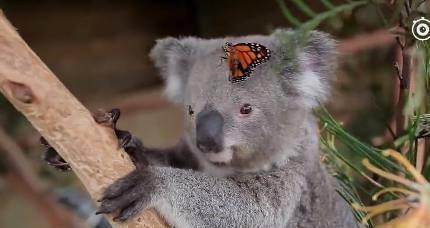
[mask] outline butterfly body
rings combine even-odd
[[[239,43],[234,45],[228,42],[223,46],[223,47],[228,63],[230,73],[229,74],[229,80],[234,83],[235,82],[243,81],[249,78],[255,67],[269,60],[271,53],[269,49],[262,45],[257,43]]]

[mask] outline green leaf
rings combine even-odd
[[[333,8],[327,11],[317,15],[312,19],[301,25],[301,29],[308,31],[315,29],[315,28],[325,20],[338,14],[342,12],[351,10],[359,6],[361,6],[366,4],[369,2],[366,0],[362,0],[364,1],[353,1]]]
[[[382,169],[391,172],[404,172],[404,169],[398,164],[383,155],[382,154],[382,150],[371,146],[367,144],[362,142],[345,131],[341,125],[332,117],[326,109],[322,107],[319,111],[316,111],[317,116],[318,116],[324,125],[324,129],[334,136],[336,139],[350,150],[354,152],[354,154],[361,156],[363,159],[367,158],[373,163]]]
[[[285,0],[276,0],[284,16],[293,26],[297,27],[301,25],[301,23],[291,12],[287,7],[284,1]]]
[[[293,3],[304,13],[308,16],[311,17],[315,17],[316,15],[316,13],[305,3],[301,0],[292,0]]]

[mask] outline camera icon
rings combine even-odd
[[[419,18],[421,19],[415,20],[413,22],[412,29],[412,33],[414,37],[418,40],[423,41],[430,39],[430,20],[427,19],[423,17]]]

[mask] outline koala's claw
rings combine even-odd
[[[119,197],[120,196],[125,192],[130,189],[136,186],[139,181],[142,177],[136,169],[129,174],[117,180],[105,190],[103,196],[99,201],[101,202]]]
[[[101,204],[96,214],[106,214],[118,211],[120,212],[114,217],[114,221],[118,222],[122,222],[136,215],[148,205],[149,199],[149,190],[151,185],[149,180],[150,178],[143,176],[140,170],[135,170],[126,176],[117,180],[117,181],[108,187],[104,193],[103,197],[99,200]]]
[[[134,216],[140,212],[141,208],[142,207],[137,204],[143,204],[140,202],[136,202],[136,201],[125,207],[127,208],[122,209],[118,216],[115,217],[114,216],[113,221],[118,222],[123,222]]]
[[[44,137],[41,137],[40,139],[40,143],[47,148],[43,156],[43,160],[56,169],[64,172],[71,170],[71,168],[69,164],[57,153],[53,147],[51,147]]]
[[[116,124],[120,117],[120,110],[116,108],[114,108],[107,112],[102,110],[99,110],[93,114],[93,117],[95,121],[99,124],[116,129]]]
[[[119,147],[120,148],[128,149],[126,148],[130,147],[132,139],[132,136],[130,132],[121,130],[115,129],[115,133],[118,139]]]

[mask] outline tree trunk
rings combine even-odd
[[[117,179],[129,173],[134,167],[128,156],[122,149],[118,149],[118,143],[111,128],[101,126],[94,121],[92,115],[67,89],[27,45],[0,11],[0,92],[16,107],[47,140],[71,166],[94,200],[100,198],[103,190]],[[153,209],[146,211],[131,221],[121,224],[113,222],[109,216],[111,223],[114,227],[167,227],[165,223]]]

